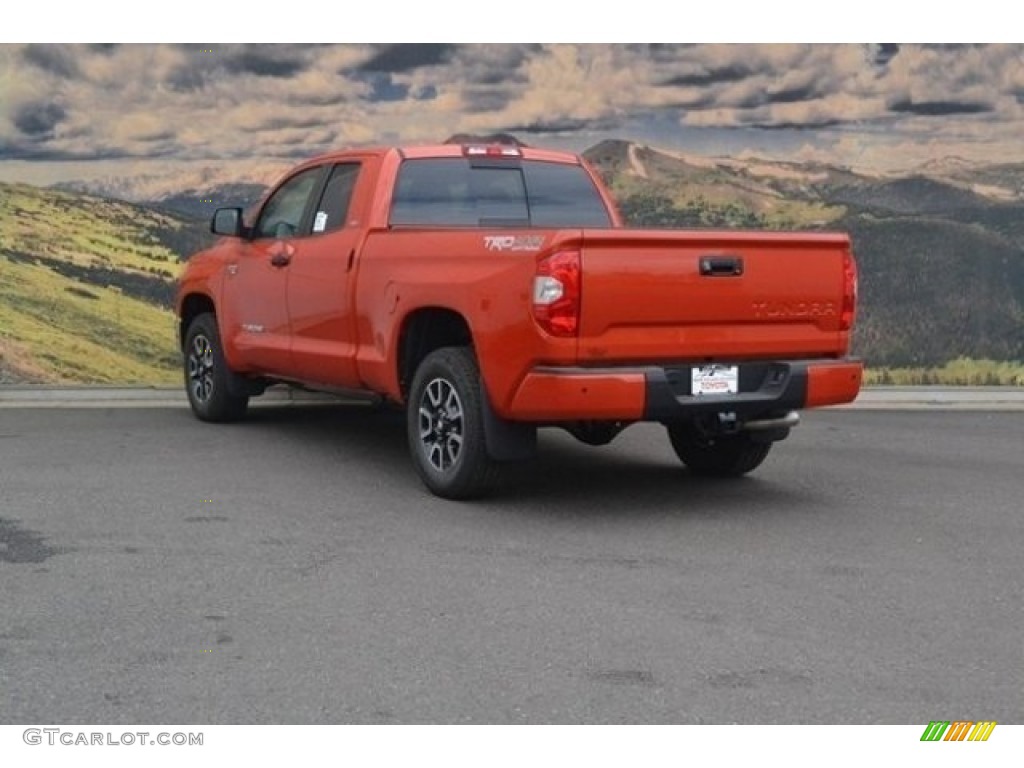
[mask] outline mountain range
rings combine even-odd
[[[901,174],[880,174],[820,163],[784,162],[751,157],[719,158],[673,152],[623,140],[607,140],[583,153],[610,187],[630,225],[649,227],[720,227],[848,231],[860,266],[861,303],[854,350],[874,366],[938,366],[959,356],[1024,361],[1024,164],[980,165],[957,158],[938,159]],[[161,383],[176,380],[178,367],[170,305],[177,262],[209,241],[205,223],[215,207],[253,204],[282,169],[268,165],[234,176],[226,170],[191,169],[164,177],[109,178],[48,188],[0,184],[0,382],[61,381]]]

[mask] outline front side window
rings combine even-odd
[[[319,177],[322,169],[318,167],[306,170],[287,180],[275,191],[264,206],[257,221],[254,231],[254,238],[292,238],[298,233],[307,204]]]
[[[611,221],[608,212],[589,175],[578,165],[529,161],[507,165],[497,164],[474,165],[464,158],[431,158],[406,160],[400,169],[393,200],[390,222],[392,226],[509,227],[610,227]]]

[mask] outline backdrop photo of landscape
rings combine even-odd
[[[609,184],[629,225],[652,227],[836,230],[850,232],[860,269],[861,303],[853,351],[867,360],[873,383],[1024,384],[1024,45],[789,45],[207,44],[0,44],[0,385],[67,384],[176,385],[181,377],[172,299],[181,260],[210,242],[208,219],[217,206],[251,206],[290,165],[326,151],[351,146],[442,142],[455,135],[512,137],[529,145],[580,151]]]

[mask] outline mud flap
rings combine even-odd
[[[227,390],[233,396],[240,397],[244,396],[249,397],[262,395],[267,387],[267,382],[263,380],[250,378],[233,372],[228,369],[227,374]]]
[[[492,408],[485,388],[481,385],[483,419],[487,452],[492,460],[502,462],[527,460],[536,456],[537,428],[533,424],[509,421],[498,416]]]

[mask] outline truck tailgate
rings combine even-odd
[[[850,242],[845,234],[620,230],[584,230],[582,240],[582,268],[579,354],[581,363],[725,360],[834,357],[847,353],[850,335],[841,325]]]

